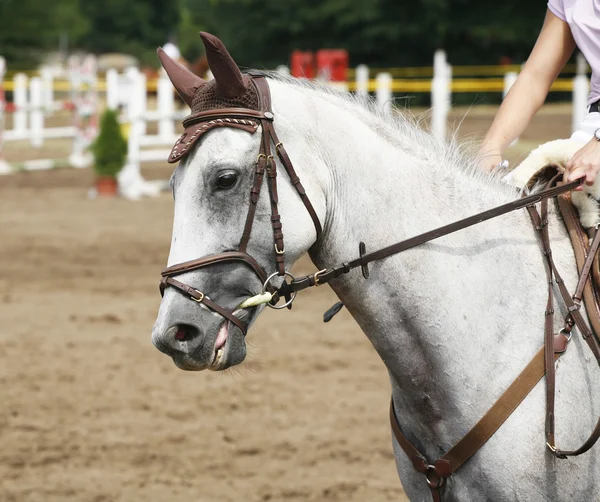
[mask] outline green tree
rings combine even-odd
[[[178,35],[180,48],[191,62],[202,53],[198,30],[211,31],[223,40],[242,67],[271,68],[287,62],[293,49],[345,48],[349,51],[351,65],[365,63],[374,66],[398,66],[431,65],[434,50],[445,48],[452,64],[496,64],[503,55],[520,62],[527,56],[540,29],[546,2],[471,0],[248,0],[107,0],[100,1],[68,0],[49,2],[42,0],[0,0],[0,54],[6,56],[12,68],[31,66],[32,61],[47,51],[58,47],[61,34],[68,35],[71,48],[81,48],[95,53],[110,52],[130,53],[141,59],[142,63],[157,66],[156,47],[165,43],[171,35]]]
[[[61,0],[57,2],[43,2],[39,0],[0,0],[0,54],[6,58],[11,69],[29,69],[42,58],[46,52],[59,49],[61,37],[67,37],[75,45],[88,29],[87,21],[80,11],[80,0]]]
[[[445,47],[453,64],[497,63],[502,55],[511,55],[522,60],[529,52],[541,26],[545,8],[544,2],[527,2],[508,0],[499,3],[488,0],[415,0],[411,2],[400,2],[395,0],[254,0],[182,0],[193,22],[222,38],[241,65],[256,67],[271,67],[287,62],[293,49],[314,50],[321,48],[344,48],[349,51],[351,64],[365,63],[376,66],[430,65],[434,50]]]
[[[176,34],[180,21],[180,7],[178,1],[168,0],[129,0],[125,2],[121,0],[104,0],[99,2],[93,1],[88,1],[82,4],[82,13],[89,19],[90,27],[88,34],[82,42],[82,48],[98,53],[107,52],[120,52],[132,54],[141,59],[143,63],[156,66],[156,48],[167,41],[170,35]]]
[[[100,122],[100,129],[99,134],[90,148],[94,157],[94,168],[98,176],[105,177],[115,177],[124,166],[127,154],[128,147],[127,142],[122,134],[118,120],[117,112],[107,108],[102,115]]]

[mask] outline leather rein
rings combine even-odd
[[[231,310],[215,303],[204,293],[174,278],[182,274],[218,263],[241,263],[251,268],[263,284],[263,290],[274,294],[269,305],[274,308],[290,308],[297,292],[315,286],[320,286],[360,266],[365,279],[369,276],[368,264],[391,256],[449,234],[518,209],[527,208],[540,238],[548,280],[548,300],[546,310],[544,345],[521,373],[484,416],[451,450],[434,462],[430,462],[402,433],[392,402],[390,408],[390,419],[394,436],[411,461],[416,470],[424,475],[435,502],[441,501],[448,478],[476,452],[506,420],[541,379],[546,374],[547,389],[546,438],[548,448],[558,459],[581,454],[590,449],[600,436],[600,419],[587,441],[578,450],[566,451],[556,449],[554,429],[555,360],[566,350],[573,326],[577,327],[600,365],[600,343],[581,315],[581,298],[584,293],[594,257],[600,245],[600,232],[597,232],[580,269],[581,274],[574,296],[569,294],[552,259],[548,229],[548,199],[570,191],[582,184],[580,180],[558,186],[551,184],[544,190],[388,246],[368,254],[362,241],[359,246],[359,256],[353,260],[297,279],[285,269],[285,251],[281,219],[278,211],[277,168],[271,147],[273,143],[277,155],[313,221],[318,241],[322,234],[322,226],[283,146],[275,133],[269,88],[265,77],[250,73],[251,80],[258,93],[260,111],[242,108],[226,108],[199,113],[184,119],[184,126],[209,120],[226,122],[235,127],[236,121],[260,125],[262,130],[260,149],[255,166],[253,185],[250,191],[250,204],[242,236],[237,250],[210,255],[168,267],[161,272],[160,290],[162,295],[167,287],[172,287],[223,316],[246,334],[248,325]],[[270,275],[247,251],[257,205],[266,173],[269,194],[276,271]],[[564,328],[557,334],[553,334],[553,280],[558,285],[561,296],[569,312],[565,320]],[[284,279],[278,290],[270,283],[276,275]],[[193,135],[188,142],[180,145],[183,153],[195,140]],[[276,305],[280,298],[286,298],[282,306]],[[534,207],[541,202],[541,215]]]

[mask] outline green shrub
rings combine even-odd
[[[95,170],[98,176],[115,177],[125,164],[127,153],[127,142],[122,134],[116,111],[108,109],[103,112],[100,123],[100,131],[98,136],[90,148],[93,154]]]

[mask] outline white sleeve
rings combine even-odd
[[[547,5],[549,10],[563,21],[566,21],[566,16],[565,16],[563,0],[549,0]]]

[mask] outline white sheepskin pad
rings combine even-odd
[[[561,139],[548,142],[534,149],[522,163],[503,178],[505,182],[521,189],[525,187],[528,181],[546,166],[552,164],[564,170],[566,163],[579,149],[583,147],[584,143],[571,139]],[[584,185],[583,191],[572,191],[572,202],[578,209],[582,225],[586,228],[600,226],[600,184],[597,180],[592,186]]]

